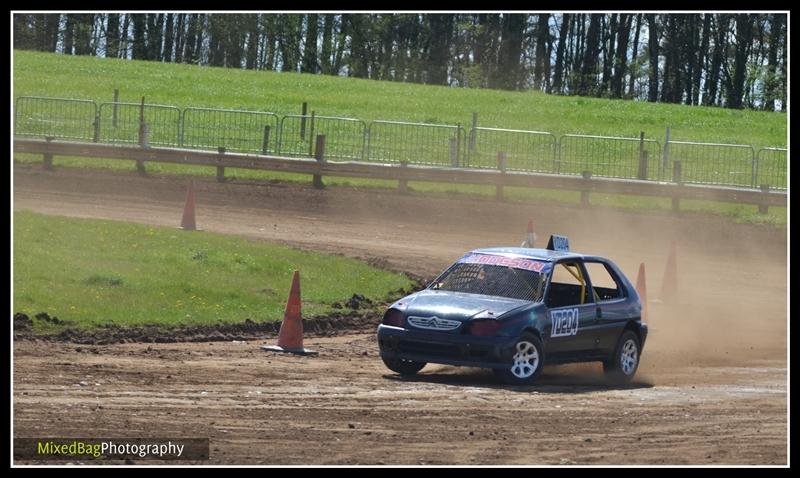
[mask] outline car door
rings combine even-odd
[[[596,344],[599,353],[606,355],[612,353],[623,329],[629,319],[630,308],[627,302],[626,292],[616,272],[606,262],[599,259],[588,259],[584,261],[595,301],[597,323],[593,326]]]
[[[593,350],[595,346],[595,334],[592,329],[595,324],[596,311],[586,273],[581,260],[570,259],[557,262],[554,266],[551,275],[545,302],[548,308],[547,314],[549,334],[547,338],[546,353],[549,359],[556,361],[578,360]]]

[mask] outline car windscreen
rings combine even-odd
[[[546,275],[538,272],[503,266],[469,263],[456,263],[441,276],[431,285],[432,289],[488,295],[538,302],[542,300]]]

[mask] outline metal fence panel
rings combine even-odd
[[[278,117],[274,113],[264,112],[201,108],[187,108],[183,111],[180,146],[188,148],[215,150],[222,146],[228,151],[246,153],[273,153],[277,150],[278,136]]]
[[[505,152],[505,169],[578,175],[587,170],[595,176],[622,178],[640,178],[640,157],[646,156],[647,179],[671,181],[674,161],[682,161],[682,182],[693,183],[753,187],[766,184],[775,189],[787,189],[788,151],[784,148],[761,148],[756,155],[752,146],[672,141],[663,150],[656,140],[584,135],[564,135],[558,141],[552,133],[494,128],[473,128],[468,138],[461,126],[385,121],[375,121],[368,128],[364,120],[310,115],[288,115],[279,120],[274,113],[189,107],[183,112],[172,106],[129,103],[104,103],[99,106],[91,100],[23,96],[16,98],[14,108],[14,134],[19,136],[50,137],[71,140],[139,144],[143,124],[148,132],[148,143],[157,146],[179,146],[214,150],[222,146],[229,151],[253,153],[274,153],[292,156],[313,157],[316,135],[326,134],[326,158],[334,160],[353,160],[496,169],[498,152]]]
[[[95,137],[95,124],[97,113],[97,105],[91,100],[68,99],[26,96],[16,98],[14,113],[14,134],[21,136],[32,136],[51,137],[69,140],[93,141]]]
[[[372,161],[390,163],[406,162],[410,164],[449,166],[459,166],[461,162],[459,158],[464,147],[465,134],[462,126],[385,121],[373,121],[369,128],[366,159]]]
[[[178,147],[180,143],[180,133],[181,113],[179,109],[173,106],[129,103],[102,103],[100,107],[100,141],[112,143],[131,143],[138,144],[141,122],[148,126],[148,144],[156,146],[167,146]]]
[[[639,178],[640,154],[646,155],[647,167],[646,179],[660,180],[662,175],[660,160],[661,147],[659,142],[655,140],[634,138],[565,134],[561,137],[559,143],[559,152],[554,173],[562,174],[573,174],[578,175],[585,171],[590,171],[592,176],[634,179]]]
[[[776,189],[787,189],[788,163],[788,150],[783,148],[763,148],[758,151],[756,162],[756,170],[754,186],[759,187],[764,184]]]
[[[282,118],[279,135],[278,154],[286,156],[298,156],[309,157],[314,156],[314,151],[316,136],[321,134],[325,135],[325,160],[361,161],[363,159],[366,131],[366,122],[357,119],[308,115],[288,115]]]
[[[506,154],[505,169],[510,170],[542,172],[554,172],[558,142],[554,134],[543,132],[477,127],[470,130],[466,156],[466,166],[472,168],[497,168],[497,153],[502,151]]]
[[[754,179],[754,163],[755,153],[753,147],[746,145],[723,144],[670,141],[669,146],[669,155],[667,167],[671,170],[675,161],[681,161],[682,181],[688,183],[709,184],[752,187]],[[665,179],[670,180],[671,176]]]

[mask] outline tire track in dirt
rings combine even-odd
[[[786,232],[699,215],[581,209],[547,204],[498,203],[492,200],[335,187],[320,191],[301,185],[218,183],[209,178],[196,181],[197,224],[204,229],[366,259],[430,278],[467,249],[521,243],[528,217],[535,217],[540,241],[550,233],[568,234],[575,249],[610,256],[634,279],[639,262],[646,262],[651,297],[657,297],[669,242],[678,240],[679,304],[652,306],[649,335],[636,385],[628,389],[608,389],[596,364],[547,368],[540,384],[524,388],[504,387],[483,370],[428,365],[416,380],[400,380],[380,363],[373,333],[310,338],[308,346],[321,350],[318,359],[265,354],[257,348],[265,340],[204,343],[88,345],[18,341],[14,344],[14,436],[98,434],[127,430],[138,435],[208,436],[212,440],[211,463],[324,464],[584,464],[607,463],[690,464],[779,464],[787,462],[786,330],[787,290]],[[132,173],[59,169],[47,173],[34,166],[14,166],[14,208],[69,216],[113,219],[175,227],[180,220],[187,180],[169,176],[139,177]]]

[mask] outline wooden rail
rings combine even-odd
[[[420,181],[444,183],[494,185],[500,187],[524,187],[580,191],[584,197],[590,193],[619,194],[673,198],[673,204],[682,199],[691,199],[759,205],[759,212],[766,213],[769,206],[787,207],[787,192],[764,189],[759,190],[740,188],[639,180],[591,177],[590,171],[578,176],[506,171],[502,168],[498,170],[421,166],[409,164],[386,164],[355,162],[329,162],[320,157],[307,159],[216,151],[202,151],[186,149],[56,141],[21,138],[14,138],[14,151],[18,153],[43,154],[46,168],[51,166],[53,156],[66,156],[131,160],[143,165],[149,162],[210,166],[221,168],[235,168],[303,173],[319,178],[315,185],[320,186],[322,176],[353,177],[400,181],[401,186],[409,181]]]

